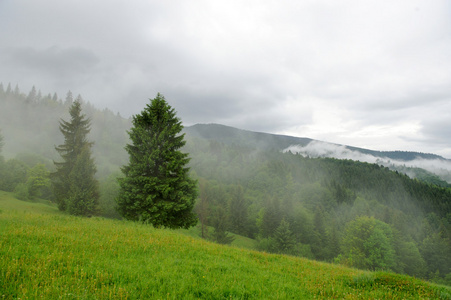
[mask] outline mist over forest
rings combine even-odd
[[[185,150],[191,158],[190,164],[192,176],[199,181],[199,196],[195,209],[204,238],[223,244],[232,244],[235,234],[254,239],[256,250],[293,255],[371,270],[388,270],[415,276],[451,286],[451,162],[434,154],[403,152],[380,152],[320,142],[309,139],[250,132],[215,124],[193,126],[185,128]],[[54,201],[49,182],[30,195],[33,175],[40,169],[44,177],[54,170],[53,162],[60,159],[54,148],[64,140],[58,128],[60,119],[68,119],[68,108],[77,100],[82,102],[83,112],[93,121],[88,139],[94,143],[93,152],[97,167],[97,176],[100,182],[100,214],[105,217],[120,218],[114,208],[118,187],[116,178],[121,176],[120,167],[129,161],[124,146],[129,143],[128,132],[132,121],[107,109],[100,110],[69,91],[66,95],[44,94],[34,87],[26,94],[16,86],[0,84],[0,135],[4,138],[0,162],[0,190],[14,192],[21,200],[34,201],[38,198]]]

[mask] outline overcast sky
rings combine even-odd
[[[0,0],[0,82],[19,86],[22,92],[28,92],[34,84],[44,94],[56,92],[62,99],[69,90],[102,109],[106,107],[126,117],[139,113],[157,92],[161,92],[175,109],[185,125],[200,123],[218,123],[243,129],[304,137],[377,150],[405,150],[435,153],[451,159],[451,1],[429,0],[366,1],[358,0],[229,1],[197,0],[152,1],[76,0]]]

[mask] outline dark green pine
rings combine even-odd
[[[184,136],[181,132],[183,128],[181,122],[176,116],[175,110],[168,104],[162,95],[158,94],[156,98],[152,100],[140,114],[133,116],[133,128],[128,132],[132,143],[124,147],[129,155],[129,164],[121,168],[125,177],[118,179],[121,189],[117,199],[118,211],[127,219],[149,223],[157,227],[180,228],[188,228],[197,224],[197,219],[192,211],[197,195],[197,182],[189,177],[189,169],[187,165],[189,161],[188,154],[179,151],[185,145]]]

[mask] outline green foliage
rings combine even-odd
[[[126,149],[129,154],[129,164],[122,168],[124,177],[119,179],[120,191],[117,201],[120,214],[125,218],[130,220],[146,222],[158,227],[165,226],[169,228],[188,228],[197,224],[197,219],[192,211],[197,195],[197,182],[189,177],[189,169],[187,165],[189,161],[188,154],[179,151],[185,144],[184,135],[180,134],[183,127],[180,120],[176,116],[175,110],[168,104],[162,95],[158,94],[146,107],[140,114],[133,117],[133,126],[129,132],[132,143],[127,145]]]
[[[273,236],[282,219],[282,215],[280,211],[280,208],[278,199],[271,199],[267,198],[264,209],[264,214],[261,223],[260,228],[262,237],[268,237]]]
[[[117,198],[119,191],[119,185],[116,179],[121,175],[118,173],[114,173],[100,181],[99,190],[100,188],[100,196],[99,201],[100,215],[109,218],[119,219],[121,218],[120,214],[116,211],[116,203],[115,199]]]
[[[217,206],[213,213],[212,220],[212,225],[214,229],[211,235],[211,239],[217,243],[222,244],[231,244],[235,238],[227,233],[227,231],[230,226],[227,217],[225,208],[221,206]]]
[[[99,197],[99,191],[98,182],[94,177],[96,170],[93,159],[91,157],[89,146],[86,144],[77,158],[73,167],[69,175],[70,188],[69,191],[69,197],[67,203],[67,210],[71,215],[91,216],[99,213],[98,201]]]
[[[74,101],[71,93],[64,102],[55,94],[42,95],[39,99],[39,91],[36,86],[37,94],[34,102],[27,102],[27,96],[31,93],[14,92],[14,87],[10,92],[0,93],[0,127],[7,142],[3,150],[5,157],[14,157],[25,162],[30,168],[37,163],[45,163],[49,170],[53,167],[53,161],[61,159],[54,150],[54,145],[60,145],[63,141],[58,126],[54,126],[62,119],[66,119],[71,116],[67,113]],[[106,109],[100,110],[83,101],[80,96],[75,99],[82,103],[83,110],[92,122],[89,138],[96,143],[92,147],[92,153],[98,167],[97,175],[99,179],[106,177],[113,171],[119,171],[119,166],[126,162],[127,156],[124,146],[128,140],[128,136],[126,132],[130,127],[130,120],[122,117],[118,114]],[[45,159],[30,163],[25,161],[25,157],[17,157],[17,153],[33,154]]]
[[[33,199],[37,197],[42,197],[42,189],[50,189],[50,183],[49,172],[46,168],[44,164],[36,164],[35,166],[28,170],[27,175],[27,180],[26,184],[28,189],[29,198]]]
[[[204,179],[200,179],[199,182],[199,197],[197,203],[196,201],[195,209],[196,213],[198,216],[200,222],[201,230],[201,237],[203,238],[207,238],[208,234],[208,220],[210,216],[210,207],[209,209],[210,203],[210,198],[208,192],[208,184],[206,180]]]
[[[346,225],[360,216],[364,216],[385,222],[393,235],[377,232],[367,242],[367,248],[374,244],[376,248],[369,257],[362,256],[362,268],[382,268],[430,279],[435,270],[426,271],[426,265],[437,259],[441,262],[440,278],[446,278],[451,263],[443,260],[448,252],[435,250],[443,247],[438,246],[422,247],[423,240],[434,232],[441,232],[439,236],[443,246],[448,243],[451,236],[451,222],[446,217],[451,211],[451,190],[427,184],[377,165],[346,160],[330,159],[313,159],[291,154],[260,150],[256,148],[247,148],[232,142],[223,143],[216,141],[214,135],[209,135],[210,141],[195,137],[188,137],[187,149],[193,155],[191,164],[199,178],[212,185],[234,186],[239,185],[243,187],[243,197],[246,201],[248,221],[245,234],[252,238],[259,236],[259,249],[269,252],[275,252],[273,233],[284,217],[298,244],[311,251],[294,251],[298,256],[302,253],[313,253],[316,259],[330,261],[338,260],[346,264],[349,254],[342,247]],[[224,188],[214,198],[221,200],[209,202],[209,209],[213,210],[224,201],[233,197],[232,189]],[[428,221],[434,229],[423,227],[424,217],[435,213],[436,219]],[[387,250],[386,246],[390,244],[386,263],[378,257]],[[426,260],[425,256],[428,251],[435,251],[430,260]],[[440,245],[429,239],[428,244]],[[359,258],[359,253],[354,252],[354,259]],[[229,210],[229,218],[233,218]],[[277,200],[278,204],[270,203]]]
[[[424,278],[427,273],[426,270],[427,265],[420,252],[415,242],[412,240],[405,241],[402,237],[397,237],[395,240],[396,262],[397,266],[396,266],[395,270],[400,273],[404,273],[422,278]]]
[[[196,212],[204,227],[204,237],[215,218],[213,212],[220,206],[225,209],[229,236],[238,231],[250,238],[256,238],[263,232],[262,225],[271,235],[260,240],[274,241],[273,234],[284,217],[296,240],[294,254],[328,261],[337,260],[345,261],[347,254],[343,252],[342,247],[346,224],[362,216],[372,217],[389,225],[393,233],[393,248],[395,252],[395,263],[392,270],[413,275],[443,283],[450,277],[451,201],[451,188],[432,174],[420,169],[400,168],[395,172],[377,165],[337,159],[313,159],[279,151],[291,145],[305,145],[312,140],[245,131],[219,125],[196,125],[184,129],[187,144],[181,150],[190,153],[191,161],[189,165],[200,181],[205,181],[207,188],[206,206],[199,211],[202,195],[197,202]],[[65,101],[59,100],[57,94],[40,96],[39,90],[35,88],[27,94],[10,85],[0,94],[0,127],[7,143],[3,147],[4,156],[16,159],[0,162],[0,190],[14,191],[20,183],[19,190],[27,184],[27,171],[38,163],[44,163],[50,171],[55,159],[53,145],[61,145],[61,135],[55,125],[60,118],[66,119],[70,107],[74,102],[70,93]],[[107,109],[100,111],[88,103],[83,103],[84,112],[92,119],[92,130],[89,136],[96,142],[92,149],[98,168],[97,176],[102,181],[101,192],[101,208],[104,215],[113,217],[115,213],[113,201],[116,193],[114,185],[103,184],[110,173],[126,163],[128,157],[123,145],[129,142],[126,130],[131,127],[131,119],[125,119]],[[279,206],[275,224],[262,223],[269,206],[268,199],[277,199]],[[419,153],[405,152],[378,153],[369,151],[364,153],[407,160],[416,157]],[[42,198],[52,199],[52,194],[45,187],[40,190]],[[322,207],[322,227],[318,221],[316,207]],[[242,187],[242,194],[237,198],[233,192],[237,186]],[[426,159],[441,159],[440,157],[428,154],[419,154]],[[419,179],[415,181],[400,173],[406,173]],[[449,175],[441,179],[451,180]],[[239,220],[246,220],[237,226]]]
[[[451,245],[450,240],[446,238],[442,238],[440,233],[434,232],[427,236],[422,242],[420,247],[420,251],[425,261],[427,266],[426,271],[429,278],[435,278],[434,274],[437,272],[443,276],[451,273],[451,265],[450,261],[451,253]]]
[[[231,227],[230,226],[231,231],[237,234],[244,235],[247,233],[248,220],[247,211],[248,205],[244,196],[244,191],[241,185],[235,185],[230,187],[229,193],[230,197],[229,202],[229,211],[228,213],[230,220],[229,220]]]
[[[54,207],[37,203],[22,202],[13,199],[5,193],[0,192],[0,242],[0,290],[5,299],[207,299],[450,299],[451,291],[449,287],[439,286],[405,276],[387,273],[371,273],[284,255],[274,255],[219,245],[185,236],[173,231],[153,228],[136,223],[96,218],[79,218],[62,214]]]
[[[20,161],[16,159],[11,159],[0,165],[0,190],[8,191],[12,192],[18,184],[26,182],[26,179],[28,167]]]
[[[29,193],[28,189],[27,184],[23,183],[18,183],[20,184],[17,184],[14,190],[14,195],[17,199],[25,201],[29,200]]]
[[[391,228],[387,224],[373,218],[362,216],[347,224],[342,243],[343,252],[349,265],[364,269],[377,270],[391,270],[395,264],[395,253],[393,247],[393,236]]]
[[[280,224],[275,231],[273,236],[275,241],[275,246],[276,250],[278,253],[287,254],[293,254],[296,243],[294,236],[289,227],[289,223],[284,219],[283,218]]]
[[[71,104],[69,111],[71,117],[70,121],[60,120],[60,130],[64,137],[64,143],[55,148],[62,158],[63,162],[55,162],[56,170],[52,175],[54,190],[56,201],[60,210],[67,211],[72,214],[89,216],[98,212],[98,182],[94,177],[96,170],[91,154],[92,142],[88,142],[87,136],[90,131],[90,119],[81,113],[81,102],[79,98],[73,103],[70,91],[67,96],[66,101]]]

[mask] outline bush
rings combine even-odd
[[[14,194],[17,199],[26,201],[29,200],[29,194],[27,185],[24,183],[21,183],[17,184],[14,190]]]

